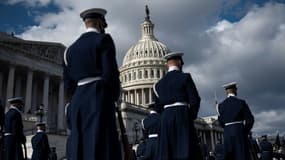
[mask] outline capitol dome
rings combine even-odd
[[[164,55],[168,53],[169,49],[162,43],[158,41],[155,37],[153,33],[154,25],[150,20],[148,7],[146,5],[146,16],[144,21],[141,25],[141,29],[142,35],[141,39],[128,50],[123,60],[123,64],[120,68],[120,77],[123,89],[122,96],[123,101],[133,104],[141,106],[145,106],[152,101],[153,92],[152,91],[153,84],[157,82],[166,72],[165,60],[163,59]]]

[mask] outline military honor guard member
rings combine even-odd
[[[159,136],[158,149],[158,156],[155,160],[198,160],[202,157],[200,149],[198,143],[198,138],[196,134],[196,130],[194,126],[194,121],[197,117],[198,112],[200,107],[200,97],[190,74],[188,73],[183,73],[182,68],[184,63],[182,57],[184,53],[178,52],[173,52],[166,55],[165,58],[167,60],[168,72],[164,77],[155,84],[153,88],[155,95],[156,110],[161,112],[161,120]]]
[[[47,134],[45,133],[46,127],[45,123],[41,122],[40,122],[36,124],[37,131],[35,135],[33,136],[31,140],[33,151],[32,156],[32,160],[48,160],[48,157],[51,151],[50,148]]]
[[[253,126],[254,122],[254,118],[245,100],[243,100],[237,97],[237,82],[233,82],[224,85],[225,90],[228,97],[221,103],[217,107],[218,119],[222,127],[224,127],[224,152],[225,160],[250,160],[248,135]]]
[[[155,160],[155,156],[157,155],[157,148],[158,136],[160,128],[160,117],[158,113],[156,112],[154,108],[155,104],[153,103],[152,103],[148,105],[150,110],[150,114],[145,118],[142,121],[142,125],[143,131],[145,135],[146,141],[146,148],[144,154],[144,160]]]
[[[5,115],[4,136],[5,155],[5,159],[8,160],[23,160],[24,158],[23,152],[22,145],[26,143],[26,138],[24,134],[23,133],[23,126],[21,113],[21,109],[22,109],[24,105],[23,101],[23,97],[18,97],[14,98],[8,99],[9,104],[10,102],[10,107],[8,111]]]
[[[83,11],[80,15],[84,22],[86,27],[86,32],[81,35],[72,45],[68,47],[64,55],[64,75],[65,91],[67,95],[73,95],[70,104],[71,144],[71,160],[121,160],[121,155],[120,144],[118,138],[118,134],[116,129],[115,108],[115,103],[118,99],[120,94],[120,88],[119,73],[116,59],[116,55],[114,43],[110,35],[105,33],[105,28],[107,27],[107,23],[105,19],[106,11],[105,9],[97,8],[94,8]]]
[[[273,147],[271,143],[269,141],[268,143],[267,136],[268,135],[263,135],[261,138],[260,146],[261,154],[260,160],[272,160],[273,158]]]

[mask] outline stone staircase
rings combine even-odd
[[[63,159],[65,157],[65,153],[66,143],[67,136],[63,135],[48,134],[49,143],[50,147],[56,147],[56,151],[58,160]],[[30,136],[26,136],[27,140],[26,146],[27,148],[27,152],[28,158],[31,158],[32,152],[32,150],[31,139],[33,135],[28,135]]]

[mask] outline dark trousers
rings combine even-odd
[[[248,141],[246,133],[245,133],[243,124],[235,124],[227,126],[224,129],[224,152],[225,160],[250,160],[250,156],[249,151]]]
[[[158,147],[157,149],[158,145],[157,147],[158,138],[156,137],[154,138],[148,138],[146,141],[146,148],[144,154],[144,158],[145,156],[144,160],[156,160],[155,157],[157,155],[157,151]]]
[[[4,159],[4,143],[3,136],[0,140],[0,160]],[[1,134],[1,133],[0,132],[0,134]]]
[[[10,136],[6,136],[4,137],[5,151],[5,160],[24,160],[22,146],[21,148],[21,143],[17,141],[17,137],[12,135],[8,135]]]
[[[162,112],[161,119],[161,125],[159,138],[158,145],[158,155],[156,160],[198,160],[202,159],[202,155],[198,143],[198,139],[196,133],[196,129],[195,129],[193,120],[189,117],[191,116],[188,106],[179,106],[175,107],[171,107],[167,108]]]
[[[121,153],[117,130],[116,131],[115,109],[115,105],[113,101],[108,98],[110,94],[104,87],[103,81],[96,81],[96,82],[88,84],[82,86],[78,86],[70,104],[71,110],[71,148],[70,159],[73,160],[121,160]]]

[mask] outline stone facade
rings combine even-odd
[[[0,98],[7,111],[8,107],[7,99],[16,96],[24,97],[25,101],[25,106],[23,110],[23,117],[24,131],[27,138],[28,157],[32,155],[32,150],[30,140],[35,132],[35,122],[39,120],[39,118],[35,113],[41,104],[43,104],[45,113],[43,119],[47,124],[47,130],[49,134],[50,147],[57,147],[57,152],[59,159],[65,155],[65,142],[66,136],[60,134],[65,133],[64,102],[64,92],[62,76],[62,69],[63,55],[65,48],[62,44],[47,42],[29,41],[18,38],[6,33],[0,32]]]
[[[47,42],[29,41],[17,38],[11,35],[1,32],[0,33],[0,97],[6,107],[6,111],[8,106],[7,99],[16,96],[25,97],[24,120],[29,121],[36,121],[37,119],[35,112],[42,103],[47,116],[43,117],[47,123],[49,131],[56,132],[60,130],[64,130],[64,99],[62,75],[62,59],[65,48],[62,44]],[[25,128],[26,131],[33,129],[34,128]]]

